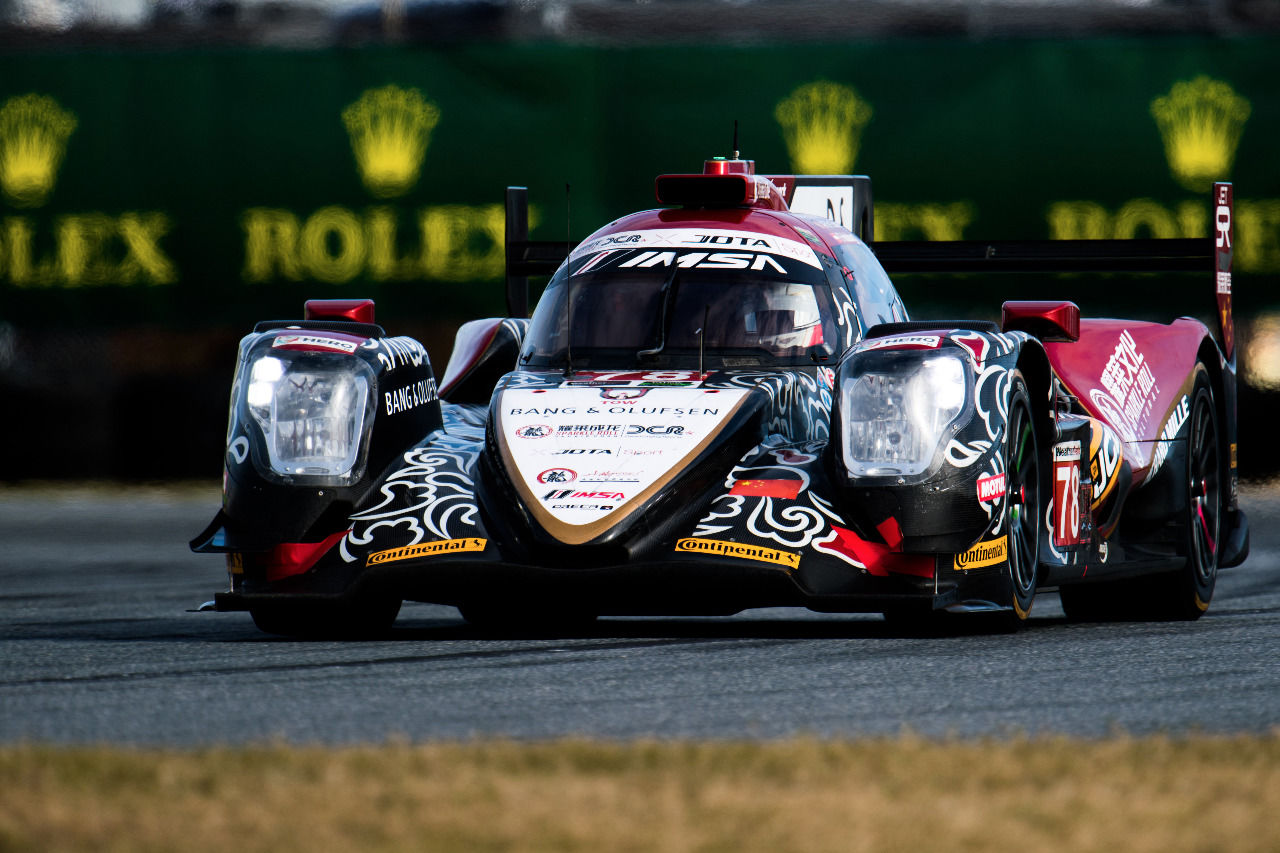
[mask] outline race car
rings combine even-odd
[[[706,161],[701,172],[657,177],[658,208],[622,217],[573,245],[529,241],[525,190],[507,191],[509,316],[463,324],[440,383],[420,342],[383,332],[369,300],[309,300],[301,321],[260,322],[240,344],[229,413],[222,508],[191,548],[226,556],[231,587],[213,600],[217,611],[248,611],[261,630],[285,635],[372,634],[389,629],[404,600],[454,605],[469,622],[492,626],[579,624],[602,615],[726,615],[765,605],[880,614],[910,625],[967,622],[1014,630],[1026,622],[1038,592],[1056,588],[1069,619],[1196,619],[1209,607],[1218,570],[1241,563],[1248,553],[1248,524],[1236,498],[1236,366],[1231,309],[1232,187],[1214,185],[1215,237],[1197,240],[875,244],[870,180],[862,176],[762,175],[736,154]],[[886,271],[1201,270],[1218,303],[1217,335],[1187,316],[1168,323],[1084,318],[1073,301],[1005,301],[1000,323],[912,319]],[[528,275],[551,274],[528,320]]]

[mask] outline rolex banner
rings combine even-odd
[[[651,200],[651,179],[660,172],[697,170],[705,157],[728,154],[736,119],[743,152],[765,172],[870,173],[875,184],[877,238],[1091,237],[1176,236],[1208,233],[1208,185],[1220,178],[1237,182],[1238,272],[1280,274],[1280,164],[1270,142],[1280,136],[1280,45],[1274,41],[1164,40],[1121,42],[922,42],[702,50],[487,46],[445,51],[242,52],[16,55],[0,58],[0,312],[9,322],[126,321],[190,309],[209,321],[240,320],[244,304],[294,305],[303,296],[393,292],[395,299],[449,313],[500,309],[499,290],[459,286],[500,278],[503,187],[529,185],[536,236],[554,240]]]
[[[454,326],[462,319],[503,313],[503,187],[528,186],[535,239],[578,238],[615,216],[652,203],[652,180],[658,173],[697,171],[706,157],[731,154],[735,120],[742,154],[767,173],[866,173],[874,180],[877,239],[1083,238],[1196,236],[1210,233],[1209,187],[1215,179],[1235,182],[1238,309],[1248,310],[1280,277],[1280,85],[1280,41],[1166,38],[1053,41],[910,41],[699,48],[474,45],[449,49],[377,48],[307,52],[230,49],[177,52],[15,53],[0,57],[0,385],[14,383],[15,346],[43,329],[153,329],[144,352],[104,359],[92,370],[113,371],[95,392],[151,358],[206,371],[228,370],[233,353],[205,343],[210,328],[232,337],[258,319],[298,317],[307,297],[373,297],[388,329],[425,335],[441,371]],[[966,279],[945,290],[948,296],[987,285]],[[904,289],[915,312],[929,292]],[[1115,310],[1083,303],[1087,314]]]

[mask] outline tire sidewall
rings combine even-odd
[[[1027,385],[1021,371],[1014,370],[1011,381],[1005,439],[1006,473],[1009,480],[1003,507],[1005,531],[1008,538],[1008,582],[1013,615],[1020,621],[1026,621],[1033,605],[1038,586],[1038,561],[1041,530],[1040,516],[1044,491],[1044,472],[1041,463],[1040,444]],[[1014,434],[1017,419],[1016,412],[1022,408],[1026,422],[1031,428],[1031,458],[1035,465],[1034,490],[1029,503],[1020,504],[1021,524],[1026,524],[1030,535],[1030,554],[1021,554],[1014,542],[1014,467],[1016,463],[1018,436]],[[1018,567],[1014,561],[1031,559],[1029,583],[1020,581]]]
[[[1187,564],[1183,573],[1186,595],[1191,599],[1187,604],[1202,612],[1207,609],[1216,585],[1221,539],[1223,463],[1221,451],[1220,425],[1217,417],[1216,404],[1207,372],[1202,365],[1197,365],[1194,379],[1187,428],[1185,462],[1181,477],[1186,494],[1186,540]],[[1215,529],[1210,532],[1214,547],[1207,563],[1202,557],[1198,532],[1200,521],[1196,508],[1195,494],[1197,489],[1193,468],[1196,451],[1197,421],[1202,411],[1206,411],[1214,442],[1213,455],[1217,481],[1213,497],[1213,514]]]

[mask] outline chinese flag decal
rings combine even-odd
[[[779,498],[793,500],[797,497],[802,484],[800,480],[789,479],[755,479],[751,480],[736,480],[729,494],[736,495]]]

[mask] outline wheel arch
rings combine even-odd
[[[1223,357],[1216,343],[1207,333],[1202,339],[1196,354],[1197,362],[1205,365],[1208,374],[1221,436],[1226,436],[1226,440],[1219,439],[1219,452],[1221,471],[1228,477],[1230,470],[1230,445],[1236,433],[1235,412],[1230,402],[1227,386],[1228,375],[1223,366]],[[1234,371],[1230,375],[1230,380],[1234,385]]]
[[[1046,352],[1038,339],[1031,339],[1026,342],[1020,350],[1016,365],[1026,384],[1031,404],[1033,421],[1039,438],[1038,446],[1042,464],[1047,462],[1055,437],[1055,427],[1052,413],[1053,405],[1054,373]],[[1050,492],[1049,474],[1046,463],[1039,465],[1040,476],[1040,491],[1042,502]],[[1044,583],[1051,567],[1037,556],[1037,574],[1039,583]],[[1045,511],[1042,504],[1041,513]]]
[[[1021,373],[1027,386],[1032,405],[1032,414],[1038,434],[1043,437],[1042,448],[1052,445],[1053,429],[1053,421],[1051,414],[1053,403],[1053,371],[1046,353],[1038,340],[1031,339],[1022,346],[1017,359],[1016,367]]]

